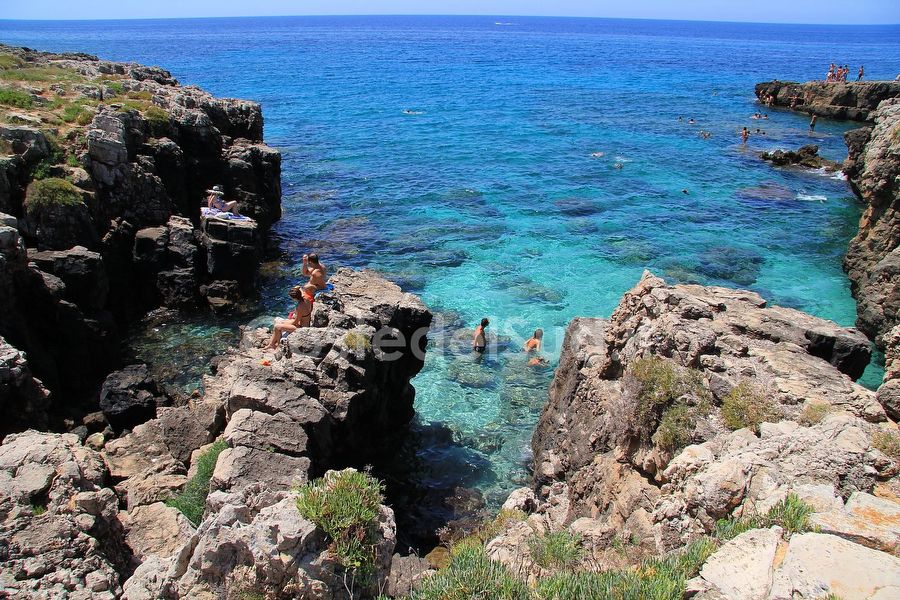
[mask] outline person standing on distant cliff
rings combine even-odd
[[[857,82],[858,82],[862,80],[864,75],[864,67],[862,64],[859,68]]]

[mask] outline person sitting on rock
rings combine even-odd
[[[317,254],[313,253],[308,255],[303,254],[301,275],[309,277],[309,284],[313,286],[318,291],[325,290],[326,286],[327,273],[327,269],[325,265],[321,263]]]
[[[215,185],[212,189],[208,190],[207,206],[223,212],[229,212],[238,216],[239,213],[236,207],[238,201],[225,201],[223,189],[221,185]]]
[[[275,318],[272,335],[266,349],[271,350],[276,350],[283,335],[291,333],[302,327],[309,327],[311,323],[311,318],[314,302],[315,287],[307,283],[301,286],[293,286],[289,292],[289,297],[297,302],[295,309],[288,315],[288,319],[281,319]]]

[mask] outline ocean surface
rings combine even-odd
[[[862,210],[840,176],[773,168],[757,158],[758,151],[817,143],[822,155],[839,161],[847,155],[841,135],[853,125],[820,120],[814,134],[808,133],[806,117],[756,105],[753,88],[756,81],[823,79],[830,62],[864,65],[868,79],[893,79],[900,67],[900,27],[812,26],[519,17],[318,17],[84,22],[0,22],[0,42],[45,50],[90,52],[109,59],[161,65],[185,84],[197,84],[217,95],[252,99],[263,103],[266,142],[283,150],[284,217],[274,231],[279,250],[265,266],[260,306],[236,319],[155,320],[132,338],[134,354],[168,368],[173,383],[195,387],[208,357],[235,339],[236,323],[258,315],[261,323],[288,309],[287,287],[298,278],[300,255],[316,250],[329,266],[373,267],[418,295],[439,315],[425,369],[416,380],[417,435],[398,461],[419,488],[404,500],[426,507],[429,490],[475,489],[493,506],[528,478],[530,436],[544,402],[566,324],[577,315],[606,317],[646,268],[670,280],[751,288],[773,303],[793,307],[851,326],[856,312],[840,262]],[[468,352],[470,331],[483,316],[501,341],[500,350],[477,362]],[[530,368],[518,348],[536,327],[544,328],[548,367]],[[737,134],[745,125],[754,133],[745,147]],[[866,375],[869,386],[881,379],[876,365]],[[749,118],[759,109],[768,119]]]

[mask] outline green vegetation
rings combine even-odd
[[[723,401],[721,412],[724,423],[730,430],[737,430],[743,428],[749,428],[758,434],[760,424],[777,418],[779,414],[771,401],[760,391],[747,382],[742,382],[732,389]]]
[[[528,541],[528,545],[531,556],[537,565],[545,569],[557,569],[570,570],[576,567],[583,557],[583,549],[581,545],[581,537],[571,533],[567,530],[562,530],[557,532],[540,535],[534,534]]]
[[[152,100],[152,94],[150,91],[143,90],[139,91],[132,91],[127,93],[127,97],[131,99],[139,100],[148,101]]]
[[[46,513],[47,509],[46,505],[41,504],[37,503],[33,503],[31,506],[33,516],[39,516]]]
[[[201,522],[205,509],[205,503],[209,490],[209,485],[218,457],[227,446],[224,440],[219,440],[210,446],[208,450],[199,457],[195,475],[189,480],[180,494],[174,498],[166,501],[167,505],[175,508],[184,514],[187,519],[196,526]]]
[[[420,586],[408,596],[408,600],[469,600],[475,598],[482,600],[527,600],[534,597],[527,584],[513,575],[506,566],[490,560],[481,545],[474,541],[467,541],[454,547],[449,566],[421,582]]]
[[[122,83],[117,81],[111,81],[106,84],[106,90],[111,92],[115,95],[122,95],[126,92]]]
[[[900,436],[895,432],[882,430],[875,433],[872,438],[872,446],[891,458],[896,461],[900,461]]]
[[[824,403],[808,403],[805,407],[799,418],[799,423],[809,426],[814,425],[819,423],[832,411],[832,407],[828,404]]]
[[[540,581],[537,587],[537,596],[544,600],[618,599],[625,600],[681,600],[687,580],[695,576],[704,562],[716,549],[717,543],[707,537],[691,544],[683,550],[664,557],[648,560],[635,569],[594,572],[583,572],[558,574]]]
[[[34,181],[28,186],[25,201],[25,207],[29,215],[45,207],[55,205],[71,205],[83,202],[81,192],[71,182],[58,178],[47,178]]]
[[[349,470],[330,473],[322,478],[304,485],[298,492],[297,505],[300,514],[323,530],[331,541],[330,550],[340,564],[348,571],[365,579],[372,573],[376,561],[375,530],[380,505],[383,499],[383,484],[367,473]]]
[[[0,69],[10,69],[17,68],[23,65],[25,63],[20,58],[12,54],[6,53],[0,53]]]
[[[788,493],[786,497],[775,505],[764,515],[750,516],[737,519],[723,519],[718,521],[716,525],[715,537],[724,540],[729,540],[751,529],[766,528],[776,525],[781,526],[787,535],[809,531],[809,515],[814,512],[813,507],[806,503],[793,493]]]
[[[66,106],[62,111],[61,116],[62,120],[68,123],[75,122],[80,125],[87,125],[93,118],[93,113],[80,103],[74,103]]]
[[[71,167],[80,167],[82,166],[78,159],[75,155],[70,154],[66,156],[66,164]]]
[[[10,106],[17,108],[28,109],[33,107],[34,103],[32,96],[28,93],[17,89],[9,88],[0,88],[0,105]]]
[[[169,124],[170,115],[167,111],[155,105],[151,105],[144,111],[144,115],[150,126],[152,133],[157,134],[164,132]]]
[[[40,82],[71,82],[84,80],[84,77],[74,71],[54,66],[45,66],[41,67],[27,67],[7,69],[0,71],[0,79],[15,81]]]
[[[356,352],[368,350],[371,348],[371,340],[367,335],[354,331],[350,331],[344,336],[344,341],[348,348]]]
[[[702,375],[696,370],[683,368],[670,361],[655,356],[636,360],[628,373],[638,383],[636,416],[639,429],[655,443],[666,450],[677,451],[690,443],[698,417],[708,414],[712,396],[705,387]]]

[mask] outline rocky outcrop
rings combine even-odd
[[[900,97],[900,82],[882,81],[850,82],[835,82],[813,81],[804,83],[775,81],[760,83],[755,86],[756,97],[762,100],[770,97],[774,100],[771,105],[790,108],[794,110],[829,118],[862,121],[869,121],[873,119],[873,114],[883,100]]]
[[[769,307],[753,292],[687,285],[669,286],[649,273],[625,296],[609,320],[575,319],[568,329],[559,366],[533,440],[538,511],[558,526],[572,526],[605,546],[614,538],[633,539],[646,550],[670,550],[712,530],[717,519],[766,509],[793,490],[826,486],[829,498],[871,492],[876,484],[894,477],[900,465],[872,447],[872,437],[884,427],[893,428],[874,393],[854,383],[869,359],[868,341],[860,332],[781,307]],[[741,404],[738,412],[761,411],[765,415],[758,430],[739,428],[722,408]]]
[[[0,336],[28,356],[31,369],[56,396],[74,397],[71,407],[87,401],[107,373],[119,366],[119,327],[132,322],[160,304],[171,308],[195,308],[210,305],[217,310],[229,309],[239,297],[254,294],[257,268],[271,224],[280,218],[280,153],[263,143],[263,118],[259,104],[241,100],[216,98],[198,88],[181,86],[164,69],[104,61],[85,54],[51,54],[0,45],[0,50],[12,63],[4,72],[5,83],[28,96],[30,108],[18,109],[0,128],[0,148],[9,155],[0,157],[0,210],[5,214],[0,244],[5,259],[0,265],[0,280],[10,285],[0,300]],[[252,222],[210,220],[201,226],[200,209],[211,186],[218,184]],[[28,81],[27,68],[55,69],[64,75],[58,82]]]
[[[898,214],[900,198],[900,137],[897,133],[900,122],[900,99],[885,100],[873,115],[874,128],[850,131],[846,136],[849,153],[845,168],[851,186],[866,205],[860,221],[859,231],[850,244],[844,263],[858,306],[858,326],[884,348],[884,335],[900,322],[900,258],[897,248],[900,238],[898,226]]]
[[[121,575],[129,572],[130,552],[124,541],[124,531],[118,519],[118,502],[114,491],[105,487],[106,469],[100,454],[82,446],[75,434],[58,435],[29,431],[8,436],[0,447],[0,539],[0,589],[16,598],[54,598],[113,599],[121,594]]]
[[[333,289],[317,297],[312,325],[287,336],[276,354],[260,348],[269,338],[264,330],[246,330],[240,348],[217,360],[215,374],[204,378],[204,397],[193,399],[187,406],[157,409],[158,417],[134,428],[132,433],[108,443],[103,453],[128,509],[121,517],[128,530],[128,540],[142,564],[125,586],[125,598],[198,597],[243,589],[269,593],[277,597],[341,598],[346,592],[321,531],[298,515],[291,492],[299,484],[335,468],[371,465],[380,454],[392,451],[413,414],[414,391],[409,381],[423,366],[425,337],[432,315],[418,299],[371,272],[342,269],[330,278]],[[217,458],[204,519],[196,531],[187,532],[157,504],[183,486],[191,464],[203,447],[219,435],[228,445]],[[379,579],[388,575],[396,537],[393,513],[384,507],[379,520]],[[137,536],[151,515],[163,520],[173,536]],[[173,553],[173,537],[180,549]]]
[[[827,172],[831,172],[836,171],[841,168],[841,164],[822,158],[818,154],[818,145],[806,145],[801,147],[796,151],[784,151],[779,149],[771,152],[760,152],[760,158],[771,163],[776,166],[791,166],[796,165],[811,169],[823,169]]]

